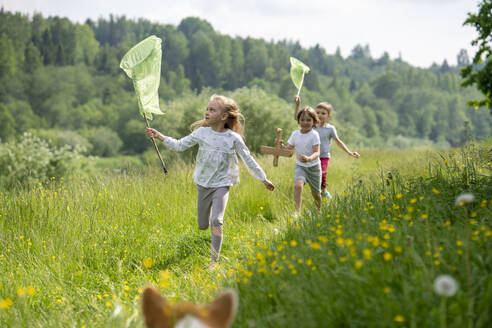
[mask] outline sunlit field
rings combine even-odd
[[[279,167],[273,167],[271,157],[258,157],[259,161],[277,190],[269,192],[241,166],[241,184],[232,187],[224,223],[224,239],[219,268],[212,272],[207,270],[210,253],[210,230],[199,231],[196,222],[196,187],[192,182],[193,164],[171,166],[167,177],[157,166],[147,168],[144,173],[101,174],[93,177],[57,178],[29,189],[0,193],[0,327],[143,327],[139,297],[146,284],[153,284],[171,301],[208,302],[225,287],[238,290],[240,304],[234,327],[490,327],[492,320],[492,193],[490,145],[471,145],[462,149],[443,151],[427,148],[400,150],[362,150],[358,161],[337,150],[328,169],[329,190],[334,197],[323,203],[320,214],[315,210],[308,187],[303,193],[303,216],[295,218],[292,198],[294,158],[280,158]],[[433,282],[442,274],[450,275],[458,285],[456,293],[447,297],[437,294]],[[472,194],[458,199],[464,193]]]

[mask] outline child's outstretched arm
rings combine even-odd
[[[297,117],[299,110],[301,100],[299,96],[296,95],[294,98],[295,103],[296,105],[294,115],[294,120],[298,121],[297,120]]]
[[[360,156],[357,152],[353,152],[348,149],[348,148],[340,139],[336,138],[335,141],[339,147],[345,151],[345,152],[351,156],[356,157],[354,158],[359,158]]]
[[[158,131],[152,128],[146,128],[146,132],[150,138],[157,138],[160,140],[169,148],[176,151],[183,151],[193,146],[198,143],[199,139],[197,135],[197,129],[189,135],[178,140],[171,137],[165,136]]]
[[[251,175],[255,178],[263,183],[268,190],[273,191],[275,187],[272,182],[268,180],[264,171],[258,164],[251,155],[249,150],[242,140],[237,139],[235,143],[235,150],[240,156],[243,161],[246,165]]]

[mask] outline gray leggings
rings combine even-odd
[[[229,194],[229,186],[213,188],[208,188],[197,185],[198,189],[197,196],[197,220],[199,229],[204,230],[211,226],[212,247],[211,254],[212,261],[218,261],[223,237],[222,229],[224,212],[226,208]]]

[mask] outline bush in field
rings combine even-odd
[[[81,152],[86,153],[90,153],[93,147],[87,138],[81,135],[74,131],[67,130],[47,129],[37,130],[33,132],[34,135],[42,139],[49,140],[53,146],[58,147],[62,147],[67,145],[73,148],[78,147]]]
[[[99,127],[90,131],[88,138],[93,147],[91,154],[96,156],[107,157],[116,156],[123,144],[117,133],[110,129],[105,127]]]
[[[47,141],[34,136],[29,133],[25,133],[19,142],[12,141],[0,144],[0,186],[7,188],[12,188],[16,186],[28,186],[38,182],[42,182],[54,177],[64,177],[70,172],[77,168],[77,161],[81,150],[77,147],[73,149],[69,146],[65,146],[60,148],[51,146]]]

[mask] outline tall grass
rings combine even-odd
[[[0,327],[143,327],[139,304],[140,291],[148,282],[159,286],[166,297],[172,300],[209,301],[221,288],[232,287],[240,292],[240,307],[235,327],[310,327],[329,326],[338,327],[439,326],[439,297],[432,292],[432,280],[441,273],[452,274],[460,283],[458,294],[448,300],[448,322],[451,327],[471,326],[484,328],[491,320],[492,294],[491,259],[488,251],[491,245],[491,156],[485,147],[470,147],[462,151],[438,153],[430,149],[363,151],[361,159],[355,160],[336,152],[328,170],[329,190],[335,197],[324,204],[321,214],[314,211],[308,190],[304,194],[304,215],[298,219],[292,218],[293,159],[281,158],[278,169],[271,166],[271,158],[259,158],[260,163],[276,186],[275,192],[269,192],[242,167],[241,184],[232,188],[224,224],[224,240],[219,269],[213,273],[206,270],[210,255],[210,231],[198,231],[196,221],[196,188],[192,181],[193,165],[172,167],[166,178],[158,168],[148,168],[144,174],[103,175],[66,182],[56,179],[27,190],[0,193]],[[477,201],[466,208],[454,205],[455,198],[464,190],[474,193]],[[469,247],[472,285],[467,285],[465,247]],[[465,234],[465,222],[470,224],[469,243]]]

